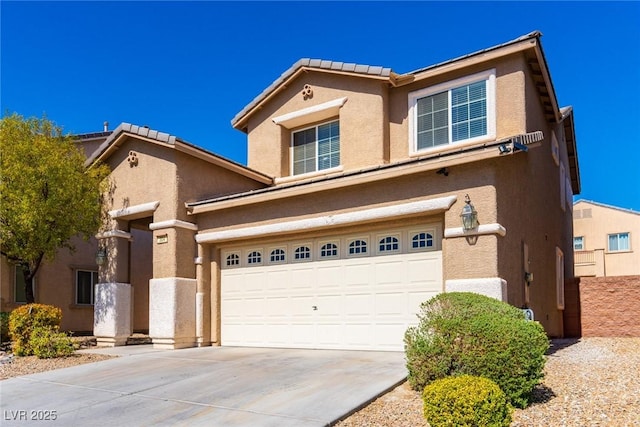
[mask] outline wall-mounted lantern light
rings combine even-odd
[[[96,257],[95,261],[98,266],[102,266],[106,263],[107,255],[106,249],[104,246],[100,246],[97,251],[96,253]]]
[[[462,212],[460,216],[462,221],[464,231],[468,231],[474,229],[479,225],[477,217],[477,212],[472,204],[468,194],[465,197],[465,205],[462,210]]]

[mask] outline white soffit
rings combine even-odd
[[[438,198],[363,210],[298,220],[287,221],[276,223],[236,229],[210,232],[196,235],[196,243],[210,243],[256,237],[260,236],[313,230],[391,218],[424,213],[435,213],[447,211],[457,199],[455,195]]]
[[[160,201],[156,201],[132,206],[116,210],[109,211],[109,215],[113,218],[124,219],[130,220],[142,218],[149,216],[156,210],[159,205]]]
[[[334,100],[313,106],[275,117],[272,119],[275,124],[280,125],[288,129],[330,118],[338,115],[340,109],[346,102],[348,98],[345,97]]]

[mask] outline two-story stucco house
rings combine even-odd
[[[595,276],[595,277],[640,275],[640,254],[638,250],[640,246],[640,212],[586,200],[579,200],[574,203],[573,209],[575,264],[575,274],[582,277]]]
[[[155,345],[175,348],[200,345],[222,345],[383,350],[402,350],[404,330],[415,322],[420,303],[443,291],[474,291],[531,309],[550,336],[563,336],[564,282],[573,283],[572,195],[580,189],[572,108],[560,108],[537,32],[512,41],[439,64],[402,74],[381,67],[303,58],[288,69],[232,119],[232,126],[247,134],[248,166],[239,165],[168,134],[128,124],[85,141],[89,164],[97,159],[111,166],[110,223],[97,238],[101,264],[95,280],[93,332],[103,344],[122,345],[133,330],[147,330]]]

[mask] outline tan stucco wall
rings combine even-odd
[[[581,211],[573,220],[574,228],[574,236],[584,236],[585,251],[597,251],[600,256],[596,275],[604,276],[640,275],[640,214],[602,206],[584,201],[579,201],[574,206],[574,212]],[[629,231],[630,241],[630,251],[618,252],[609,252],[608,247],[608,234],[628,232]],[[590,217],[585,217],[584,212],[590,210]]]
[[[306,125],[289,130],[272,122],[272,118],[347,96],[348,99],[339,111],[340,125],[341,163],[345,170],[350,170],[385,163],[389,160],[385,157],[388,143],[386,125],[380,118],[386,115],[386,85],[383,81],[354,77],[340,76],[312,71],[304,74],[279,93],[266,105],[252,116],[248,123],[248,166],[273,176],[280,177],[290,175],[290,158],[289,153],[292,132],[309,127]],[[303,99],[301,92],[305,84],[309,84],[313,89],[313,97],[307,100]]]
[[[54,261],[44,261],[36,275],[35,282],[35,298],[37,303],[53,305],[62,309],[63,313],[61,328],[66,331],[87,332],[93,330],[93,305],[75,305],[76,284],[75,279],[75,269],[97,271],[98,267],[95,262],[95,255],[97,247],[95,240],[85,241],[78,238],[73,240],[77,250],[73,253],[66,249],[60,249]],[[6,262],[3,256],[0,265],[2,311],[9,311],[21,305],[13,302],[15,298],[14,293],[14,266]]]

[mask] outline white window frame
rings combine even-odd
[[[574,236],[573,241],[573,249],[577,251],[580,251],[585,250],[585,240],[584,236]],[[582,247],[578,248],[576,246],[576,240],[579,239],[580,239],[580,246]]]
[[[556,247],[556,285],[557,303],[557,307],[559,310],[563,310],[565,306],[564,281],[565,266],[564,265],[564,256],[563,252],[560,248]]]
[[[360,257],[369,256],[371,253],[369,237],[359,236],[361,237],[348,238],[345,247],[345,252],[346,250],[345,256],[348,258]],[[366,252],[351,253],[351,245],[357,241],[361,241],[365,243]]]
[[[245,258],[246,266],[250,267],[263,265],[265,262],[265,253],[263,249],[261,248],[254,248],[246,250],[244,260]],[[251,255],[255,254],[253,253],[258,253],[260,256],[260,261],[258,262],[250,262],[249,260]]]
[[[340,168],[342,165],[343,158],[342,153],[341,128],[338,133],[339,143],[339,148],[338,153],[340,159],[338,165],[335,165],[328,168],[319,169],[318,136],[318,127],[325,125],[329,125],[334,123],[338,123],[338,127],[340,128],[340,121],[337,117],[317,124],[297,129],[291,131],[290,152],[290,176],[295,177],[301,177],[313,174],[324,173],[330,172]],[[294,170],[295,165],[294,148],[294,140],[295,134],[309,130],[310,129],[315,129],[315,170],[296,174]]]
[[[297,244],[292,247],[292,257],[291,262],[297,263],[313,261],[313,246],[311,242],[301,243]],[[308,249],[309,256],[304,258],[297,258],[298,252],[300,248],[304,248]]]
[[[407,248],[408,252],[419,252],[434,251],[438,249],[438,241],[435,229],[419,229],[417,230],[410,230],[408,234],[407,241]],[[432,244],[431,246],[427,246],[414,248],[413,245],[414,237],[422,233],[424,233],[431,236]]]
[[[328,241],[322,241],[318,243],[317,259],[320,260],[340,259],[340,241],[336,240],[332,240]],[[335,245],[336,247],[336,254],[334,255],[329,255],[323,256],[322,254],[323,248],[325,245],[329,245],[330,244]]]
[[[285,247],[280,246],[276,247],[273,247],[268,249],[268,256],[267,263],[272,264],[283,264],[287,263],[287,248]],[[274,251],[282,251],[284,256],[284,260],[272,260],[272,256]]]
[[[496,139],[496,76],[495,69],[491,69],[451,81],[425,88],[409,93],[408,100],[409,144],[409,151],[410,155],[420,155],[429,152],[445,151]],[[452,141],[451,110],[451,90],[463,86],[475,83],[483,80],[486,81],[486,91],[487,133],[484,135],[454,142]],[[417,144],[417,100],[448,91],[448,143],[433,147],[418,149]]]
[[[94,305],[95,297],[94,292],[95,286],[98,282],[98,271],[84,268],[79,268],[74,270],[75,282],[75,297],[74,304],[78,305],[89,306]],[[78,276],[80,272],[87,273],[91,273],[90,301],[90,303],[78,302],[78,289],[79,283]],[[93,281],[95,276],[95,282]]]
[[[224,252],[223,255],[222,260],[223,268],[237,268],[241,267],[242,263],[242,256],[240,251],[227,251],[229,252]],[[231,256],[236,256],[239,263],[235,264],[231,264],[233,265],[228,264],[230,255]]]
[[[630,252],[631,250],[631,233],[629,232],[620,232],[618,233],[613,233],[607,234],[607,253]],[[627,235],[628,247],[624,249],[619,249],[612,250],[610,244],[610,239],[612,236],[616,236],[616,239],[618,243],[618,247],[619,247],[620,237],[622,235]]]
[[[403,242],[400,233],[388,233],[384,234],[380,234],[376,236],[376,255],[387,255],[401,253],[402,251],[402,246]],[[383,244],[387,245],[390,243],[381,243],[388,238],[395,238],[397,241],[397,245],[398,245],[397,249],[384,250],[380,250],[380,245]]]

